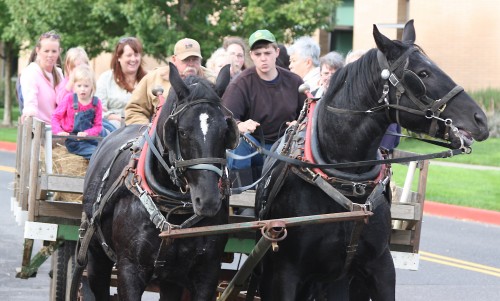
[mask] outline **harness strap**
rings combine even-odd
[[[315,164],[299,160],[278,154],[270,151],[257,145],[253,144],[253,147],[257,149],[258,152],[269,157],[294,165],[301,167],[314,168],[342,168],[357,167],[378,165],[379,164],[396,163],[425,160],[429,159],[442,158],[446,158],[461,154],[465,151],[461,149],[452,149],[441,152],[422,155],[412,156],[400,158],[395,158],[375,160],[369,160],[353,162],[348,162],[325,164]]]
[[[151,134],[146,131],[144,132],[144,136],[147,142],[147,145],[155,155],[162,166],[168,173],[171,177],[173,176],[173,172],[172,171],[166,162],[163,158],[153,142],[151,138],[151,135],[156,135],[155,134],[157,129],[153,128]],[[141,151],[147,152],[147,148],[146,147]],[[143,162],[144,165],[147,162]]]
[[[316,186],[320,188],[322,190],[331,198],[347,210],[349,211],[353,211],[355,203],[354,203],[342,194],[329,183],[321,176],[317,173],[313,178],[312,180]]]

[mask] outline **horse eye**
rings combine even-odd
[[[186,130],[184,129],[178,129],[179,136],[182,138],[186,138],[188,135]]]
[[[429,77],[429,75],[426,71],[422,71],[418,73],[418,76],[421,78],[425,78]]]

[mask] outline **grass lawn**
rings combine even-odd
[[[500,166],[500,138],[492,138],[482,142],[476,142],[471,146],[472,150],[472,154],[463,154],[451,158],[437,159],[437,160],[449,162],[471,164],[491,166]],[[439,152],[446,150],[445,148],[408,138],[403,138],[397,149],[401,149],[421,154]]]
[[[426,199],[438,202],[491,210],[500,211],[500,191],[499,187],[500,179],[500,171],[486,170],[475,170],[453,167],[433,165],[431,161],[428,173],[427,184]],[[407,172],[407,167],[399,164],[393,164],[393,179],[398,186],[403,186]],[[417,178],[417,172],[414,177],[413,186],[414,191],[416,190]]]
[[[0,141],[15,142],[16,142],[17,136],[17,126],[13,126],[9,127],[3,126],[0,125]],[[20,114],[19,112],[19,108],[17,107],[13,107],[12,114],[12,119],[15,124],[16,124]],[[0,118],[3,119],[4,110],[3,106],[1,109],[0,107]]]
[[[433,159],[431,163],[428,174],[426,199],[439,202],[492,210],[500,211],[500,171],[484,170],[476,170],[454,167],[448,167],[435,165],[431,164],[435,160],[449,162],[470,164],[492,166],[500,166],[500,138],[492,138],[482,142],[475,142],[472,146],[472,153],[459,155],[451,158],[439,159]],[[446,149],[412,139],[405,138],[397,148],[422,154],[444,151]],[[393,178],[396,182],[398,186],[403,186],[408,167],[397,164],[393,164]],[[413,184],[416,190],[416,175]]]

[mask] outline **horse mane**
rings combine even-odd
[[[378,95],[378,88],[375,84],[377,77],[380,78],[377,59],[377,49],[370,49],[367,53],[357,60],[336,71],[330,80],[329,86],[323,98],[329,102],[335,99],[335,106],[346,108],[360,108],[364,107],[362,103],[367,102],[359,95],[362,90],[364,95]]]
[[[332,76],[329,87],[323,98],[331,101],[335,98],[335,105],[339,107],[348,108],[366,108],[366,104],[373,107],[374,103],[367,103],[365,99],[360,95],[360,91],[364,91],[364,95],[381,95],[379,89],[381,88],[376,83],[381,79],[377,57],[378,48],[373,48],[368,51],[362,57],[338,70]],[[401,51],[411,46],[416,47],[421,54],[427,56],[421,47],[415,44],[410,44],[396,40],[394,41],[398,46],[396,51],[399,53],[390,53],[387,57],[399,57]]]

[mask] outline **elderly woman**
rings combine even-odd
[[[320,63],[319,59],[320,55],[320,46],[312,37],[304,36],[296,40],[288,49],[288,53],[290,57],[290,63],[289,67],[292,72],[298,75],[303,79],[304,83],[308,85],[311,91],[315,91],[319,87],[320,73],[320,69],[319,67]]]
[[[344,60],[343,56],[339,53],[332,51],[320,58],[320,73],[319,88],[311,93],[316,97],[321,97],[324,93],[328,87],[329,82],[331,77],[336,71],[344,66]]]

